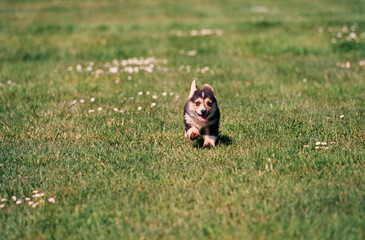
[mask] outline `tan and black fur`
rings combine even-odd
[[[203,85],[202,90],[198,89],[197,85],[195,80],[193,80],[187,102],[184,109],[184,113],[185,135],[188,139],[193,140],[198,139],[202,135],[204,135],[204,147],[215,147],[215,143],[219,133],[219,127],[220,113],[213,89],[210,85],[207,84]]]

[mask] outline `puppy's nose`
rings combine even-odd
[[[206,115],[207,114],[207,110],[203,110],[205,109],[201,110],[202,115]]]

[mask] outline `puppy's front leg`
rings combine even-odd
[[[185,132],[185,137],[186,137],[191,140],[195,140],[195,139],[199,138],[200,134],[198,129],[194,127],[192,127]]]
[[[217,138],[217,136],[209,135],[205,135],[204,138],[204,142],[203,147],[211,147],[209,146],[215,147],[215,142]]]

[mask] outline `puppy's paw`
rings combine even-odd
[[[191,132],[190,137],[191,140],[197,140],[195,139],[199,138],[200,134],[197,132]]]
[[[204,138],[204,142],[203,147],[208,148],[213,147],[214,149],[215,145],[215,142],[217,138],[218,137],[214,136],[206,135]]]
[[[203,146],[204,148],[208,148],[213,147],[213,148],[216,146],[209,144],[211,143],[204,143]]]
[[[200,137],[200,134],[198,129],[194,127],[190,128],[186,133],[185,131],[185,135],[188,139],[192,140],[195,140]]]

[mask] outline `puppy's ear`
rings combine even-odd
[[[208,90],[214,93],[214,91],[212,87],[208,84],[204,84],[203,86],[203,90],[206,89],[204,90]]]
[[[194,79],[191,85],[190,93],[189,94],[188,99],[191,99],[196,91],[198,90],[196,83],[196,79],[195,81]]]

